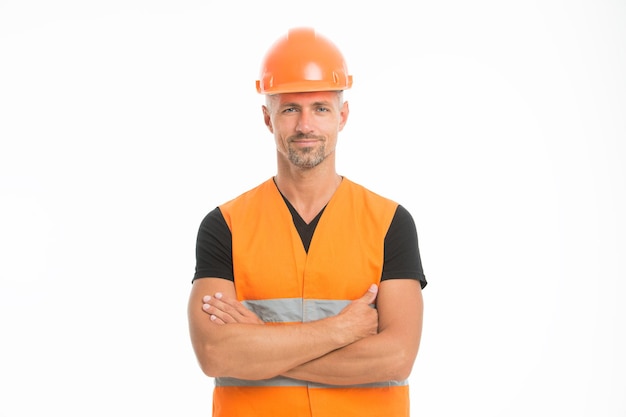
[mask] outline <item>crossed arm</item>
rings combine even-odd
[[[264,379],[280,375],[314,382],[339,385],[357,384],[389,380],[401,380],[407,378],[411,371],[419,347],[422,325],[423,304],[420,283],[410,279],[397,279],[382,281],[380,288],[364,289],[364,295],[350,304],[336,316],[312,322],[283,326],[267,325],[237,301],[233,282],[218,278],[203,278],[194,281],[189,301],[188,312],[192,344],[202,370],[209,376],[227,376],[245,379]],[[376,298],[377,310],[368,307]]]

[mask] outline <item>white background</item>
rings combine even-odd
[[[195,236],[202,217],[215,206],[270,177],[275,171],[274,141],[261,122],[261,99],[254,87],[262,57],[271,43],[293,26],[313,26],[341,47],[355,81],[347,96],[352,116],[339,141],[339,173],[405,205],[415,217],[428,285],[424,292],[426,309],[422,345],[411,378],[413,416],[626,416],[625,264],[626,234],[626,4],[621,1],[497,1],[367,2],[111,1],[0,1],[0,11],[0,417],[47,415],[82,416],[209,416],[212,380],[202,375],[193,355],[187,333],[186,304],[194,267]]]

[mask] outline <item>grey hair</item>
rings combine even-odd
[[[266,107],[270,110],[271,110],[273,101],[279,94],[269,94],[267,95],[266,96]],[[344,94],[343,90],[339,90],[335,92],[337,93],[339,107],[343,106],[344,100]]]

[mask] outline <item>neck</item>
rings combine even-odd
[[[279,190],[292,205],[307,224],[315,217],[330,200],[341,183],[342,177],[337,174],[334,168],[330,169],[324,169],[324,167],[319,166],[309,170],[279,169],[274,179]]]

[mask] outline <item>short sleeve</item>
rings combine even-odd
[[[428,284],[424,274],[420,255],[416,227],[413,219],[410,213],[403,206],[398,205],[395,213],[385,238],[384,251],[384,262],[381,280],[392,279],[416,279],[420,281],[422,289]]]
[[[201,222],[197,236],[196,249],[196,262],[195,273],[192,281],[199,278],[213,277],[222,278],[234,281],[234,277],[232,259],[232,235],[219,208],[215,208],[207,214]]]

